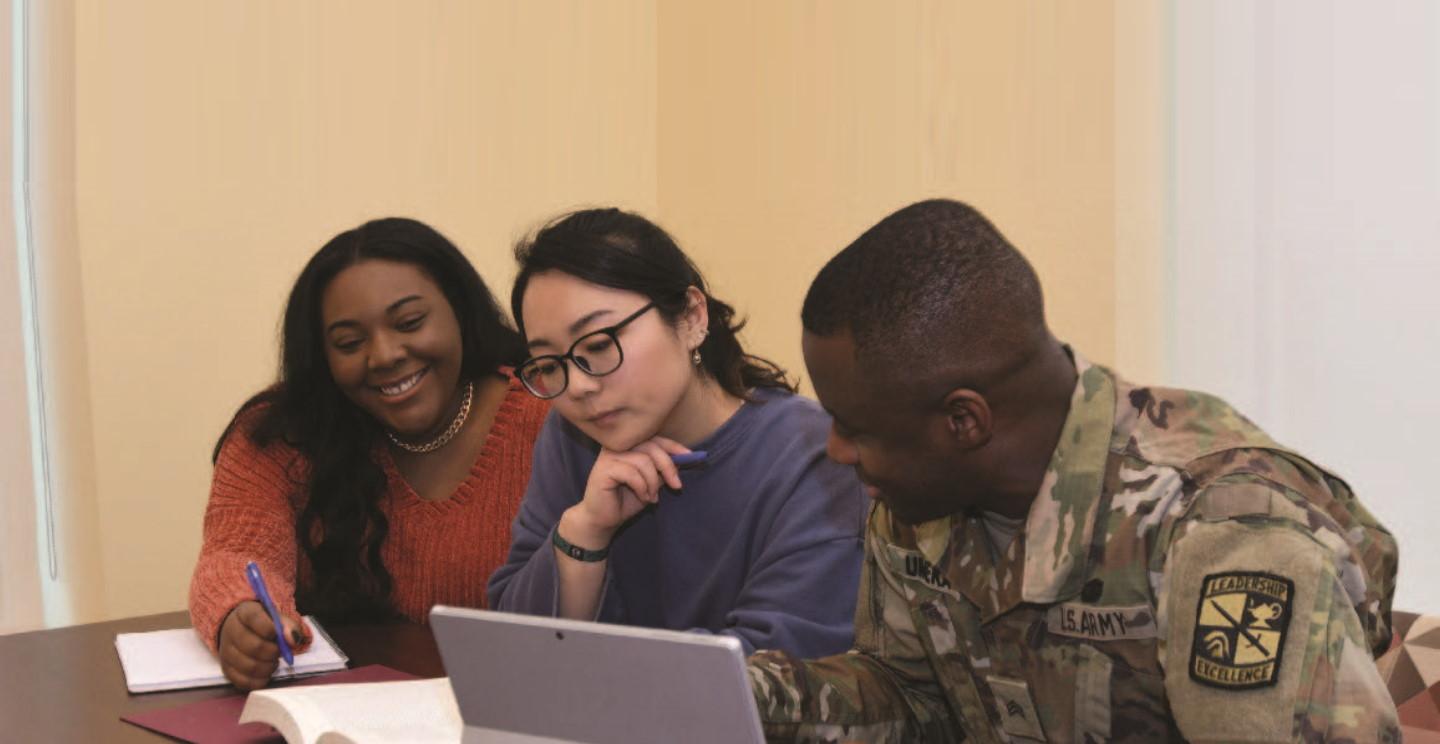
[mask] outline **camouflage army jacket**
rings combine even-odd
[[[1399,741],[1397,716],[1371,655],[1390,641],[1389,617],[1397,560],[1396,543],[1337,477],[1281,447],[1219,398],[1183,390],[1136,387],[1077,357],[1078,385],[1046,478],[1017,537],[998,555],[978,518],[958,515],[916,526],[900,524],[877,502],[868,525],[866,560],[856,616],[856,648],[844,655],[805,662],[771,651],[751,657],[749,671],[768,737],[775,741],[1329,741]]]

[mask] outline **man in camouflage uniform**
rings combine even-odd
[[[750,658],[750,673],[767,734],[774,741],[1399,741],[1397,717],[1371,655],[1387,647],[1397,553],[1394,541],[1336,476],[1279,445],[1223,401],[1196,392],[1134,386],[1055,341],[1045,324],[1038,281],[1029,265],[982,216],[963,204],[939,200],[908,206],[871,229],[821,270],[804,304],[805,358],[819,398],[835,417],[829,455],[856,468],[874,496],[852,653],[810,662],[769,651]]]

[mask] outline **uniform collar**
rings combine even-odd
[[[1077,367],[1077,381],[1060,437],[1022,531],[1003,552],[995,554],[979,516],[955,515],[914,527],[915,546],[929,562],[945,564],[952,585],[978,608],[984,623],[1024,602],[1044,604],[1078,594],[1085,576],[1098,513],[1115,414],[1116,386],[1111,372],[1091,363],[1067,348]]]
[[[1025,529],[1027,549],[1024,556],[1023,602],[1049,603],[1078,592],[1085,575],[1102,493],[1116,406],[1116,384],[1112,373],[1071,351],[1078,372],[1069,412],[1040,489],[1028,513]]]

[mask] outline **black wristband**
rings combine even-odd
[[[608,547],[597,550],[588,550],[575,545],[564,539],[559,533],[558,526],[552,531],[552,544],[563,553],[576,561],[585,562],[598,562],[606,559],[609,551]]]

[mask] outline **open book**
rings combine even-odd
[[[461,741],[462,721],[448,678],[298,687],[250,692],[239,723],[262,722],[277,728],[289,744],[380,744],[386,742],[402,742],[418,744],[455,744]]]
[[[160,631],[117,634],[116,643],[128,690],[133,693],[139,693],[222,685],[228,684],[217,659],[197,636],[192,627]],[[296,655],[293,668],[281,660],[272,678],[280,680],[345,669],[348,659],[314,618],[308,616],[304,619],[315,634],[309,649]]]

